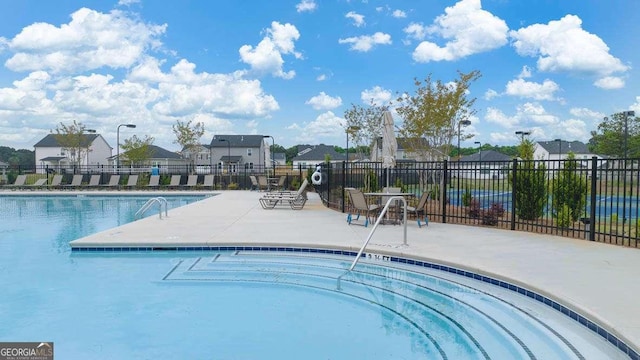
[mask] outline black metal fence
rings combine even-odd
[[[425,208],[430,221],[499,227],[507,229],[559,235],[634,247],[639,247],[640,221],[638,210],[640,203],[640,170],[637,159],[592,159],[523,161],[517,160],[498,162],[481,161],[477,162],[398,162],[395,168],[383,169],[380,163],[322,164],[322,184],[315,187],[327,205],[345,212],[349,210],[343,191],[344,187],[354,187],[369,192],[381,191],[384,186],[401,187],[403,192],[414,194],[416,203],[423,192],[429,192],[430,198]]]

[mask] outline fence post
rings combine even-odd
[[[511,203],[512,201],[511,208],[511,230],[515,230],[516,228],[516,185],[517,169],[518,161],[515,157],[512,163],[512,190]]]
[[[441,191],[442,211],[442,224],[446,223],[446,212],[448,199],[447,198],[447,181],[448,163],[446,159],[445,159],[443,163],[443,178]]]
[[[590,214],[589,239],[591,241],[595,241],[595,230],[596,208],[596,192],[597,170],[597,156],[592,156],[591,173],[591,185]]]
[[[341,209],[342,213],[345,213],[345,197],[346,177],[346,170],[347,168],[346,163],[344,160],[342,163],[343,176],[342,179],[342,202]]]

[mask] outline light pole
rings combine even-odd
[[[87,171],[89,171],[89,150],[91,142],[90,142],[88,138],[87,139],[87,159],[86,163]],[[96,130],[94,129],[84,129],[83,131],[87,133],[96,133]]]
[[[231,184],[231,168],[230,147],[230,141],[227,139],[219,139],[219,141],[223,142],[227,142],[228,152],[228,156],[227,163],[229,178],[229,184]]]
[[[361,127],[359,126],[353,125],[348,127],[347,127],[345,133],[346,131],[346,161],[348,164],[349,160],[349,135],[361,129]]]
[[[474,143],[474,144],[478,144],[479,154],[479,160],[481,163],[482,159],[481,146],[482,146],[481,142],[477,141],[475,142]]]
[[[272,140],[272,147],[269,152],[273,168],[273,175],[275,178],[275,164],[273,151],[275,150],[275,141],[273,137],[274,136],[267,135],[263,135],[263,138],[271,138]],[[266,163],[266,158],[265,161]]]
[[[119,139],[119,135],[120,127],[135,128],[136,128],[136,125],[134,124],[119,124],[117,128],[117,151],[116,164],[116,168],[119,174],[120,161],[119,156],[119,144],[120,146]]]
[[[524,136],[527,136],[531,134],[531,132],[529,131],[516,131],[515,133],[516,135],[520,135],[521,139],[521,142],[525,141],[524,140]]]
[[[461,120],[458,122],[457,143],[457,149],[458,151],[457,158],[459,162],[461,157],[460,150],[461,152],[460,147],[461,129],[461,125],[466,126],[470,125],[471,123],[471,121],[467,120]]]
[[[628,118],[629,116],[634,117],[636,112],[632,111],[624,111],[623,113],[625,122],[624,133],[624,158],[626,159],[628,156],[628,148],[627,144],[628,138]]]

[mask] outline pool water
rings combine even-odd
[[[345,273],[354,257],[337,255],[239,251],[219,252],[71,253],[67,242],[83,236],[128,222],[146,199],[30,199],[0,198],[0,282],[3,286],[0,296],[0,341],[54,341],[56,358],[67,359],[485,359],[621,359],[626,358],[608,343],[575,322],[531,300],[485,284],[473,284],[467,279],[408,266],[363,260],[352,273]],[[196,200],[170,200],[170,208]]]

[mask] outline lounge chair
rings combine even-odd
[[[423,192],[420,198],[416,207],[408,206],[407,204],[407,213],[413,213],[416,217],[417,222],[419,227],[422,227],[421,220],[421,215],[424,222],[424,224],[428,226],[428,219],[426,215],[425,209],[426,203],[429,198],[429,192]]]
[[[61,185],[63,179],[63,175],[54,175],[52,180],[50,184],[49,183],[49,187],[54,188],[59,188]]]
[[[149,181],[148,187],[152,187],[156,188],[159,187],[160,175],[151,175]]]
[[[108,183],[108,184],[101,185],[104,187],[116,187],[116,189],[119,185],[120,177],[120,175],[116,174],[112,174]]]
[[[286,180],[286,176],[280,176],[277,182],[273,182],[275,183],[271,184],[272,188],[272,190],[284,190],[284,185]]]
[[[14,187],[20,187],[25,186],[27,175],[18,175],[15,180],[14,183],[9,185],[9,186]]]
[[[260,188],[259,187],[258,181],[256,177],[257,176],[251,175],[249,176],[252,185],[250,190],[252,191],[254,190],[258,190],[258,192]]]
[[[127,183],[125,186],[128,188],[133,188],[137,186],[138,179],[139,175],[137,174],[131,174],[133,175],[129,175]]]
[[[206,188],[213,189],[214,187],[214,175],[206,175],[204,176],[203,187]]]
[[[259,176],[257,177],[258,183],[258,190],[260,191],[264,189],[264,190],[268,190],[269,186],[267,177],[265,176]]]
[[[365,214],[365,221],[363,225],[367,228],[371,216],[375,216],[381,210],[380,205],[374,204],[369,204],[363,193],[359,190],[354,188],[345,188],[348,195],[350,201],[351,207],[357,215],[356,219],[353,219],[353,215],[350,211],[347,216],[347,221],[350,226],[354,220],[358,220],[361,214]]]
[[[73,175],[72,182],[69,184],[64,185],[64,187],[80,187],[82,183],[83,177],[83,175]]]
[[[187,183],[185,186],[188,188],[192,188],[196,187],[198,178],[198,175],[188,175]]]
[[[180,186],[180,184],[182,176],[180,175],[172,175],[169,186],[169,188],[176,188]]]
[[[101,175],[95,174],[93,175],[91,175],[89,183],[87,186],[88,187],[96,187],[100,186],[100,183]]]
[[[32,188],[37,187],[41,187],[46,186],[47,180],[46,178],[42,178],[37,180],[36,180],[34,184],[28,185],[28,187]]]
[[[305,190],[308,184],[307,178],[305,179],[297,192],[286,191],[280,192],[270,192],[263,195],[259,200],[260,203],[263,209],[273,209],[276,205],[281,204],[288,204],[291,208],[295,210],[299,210],[303,208],[307,200]]]

